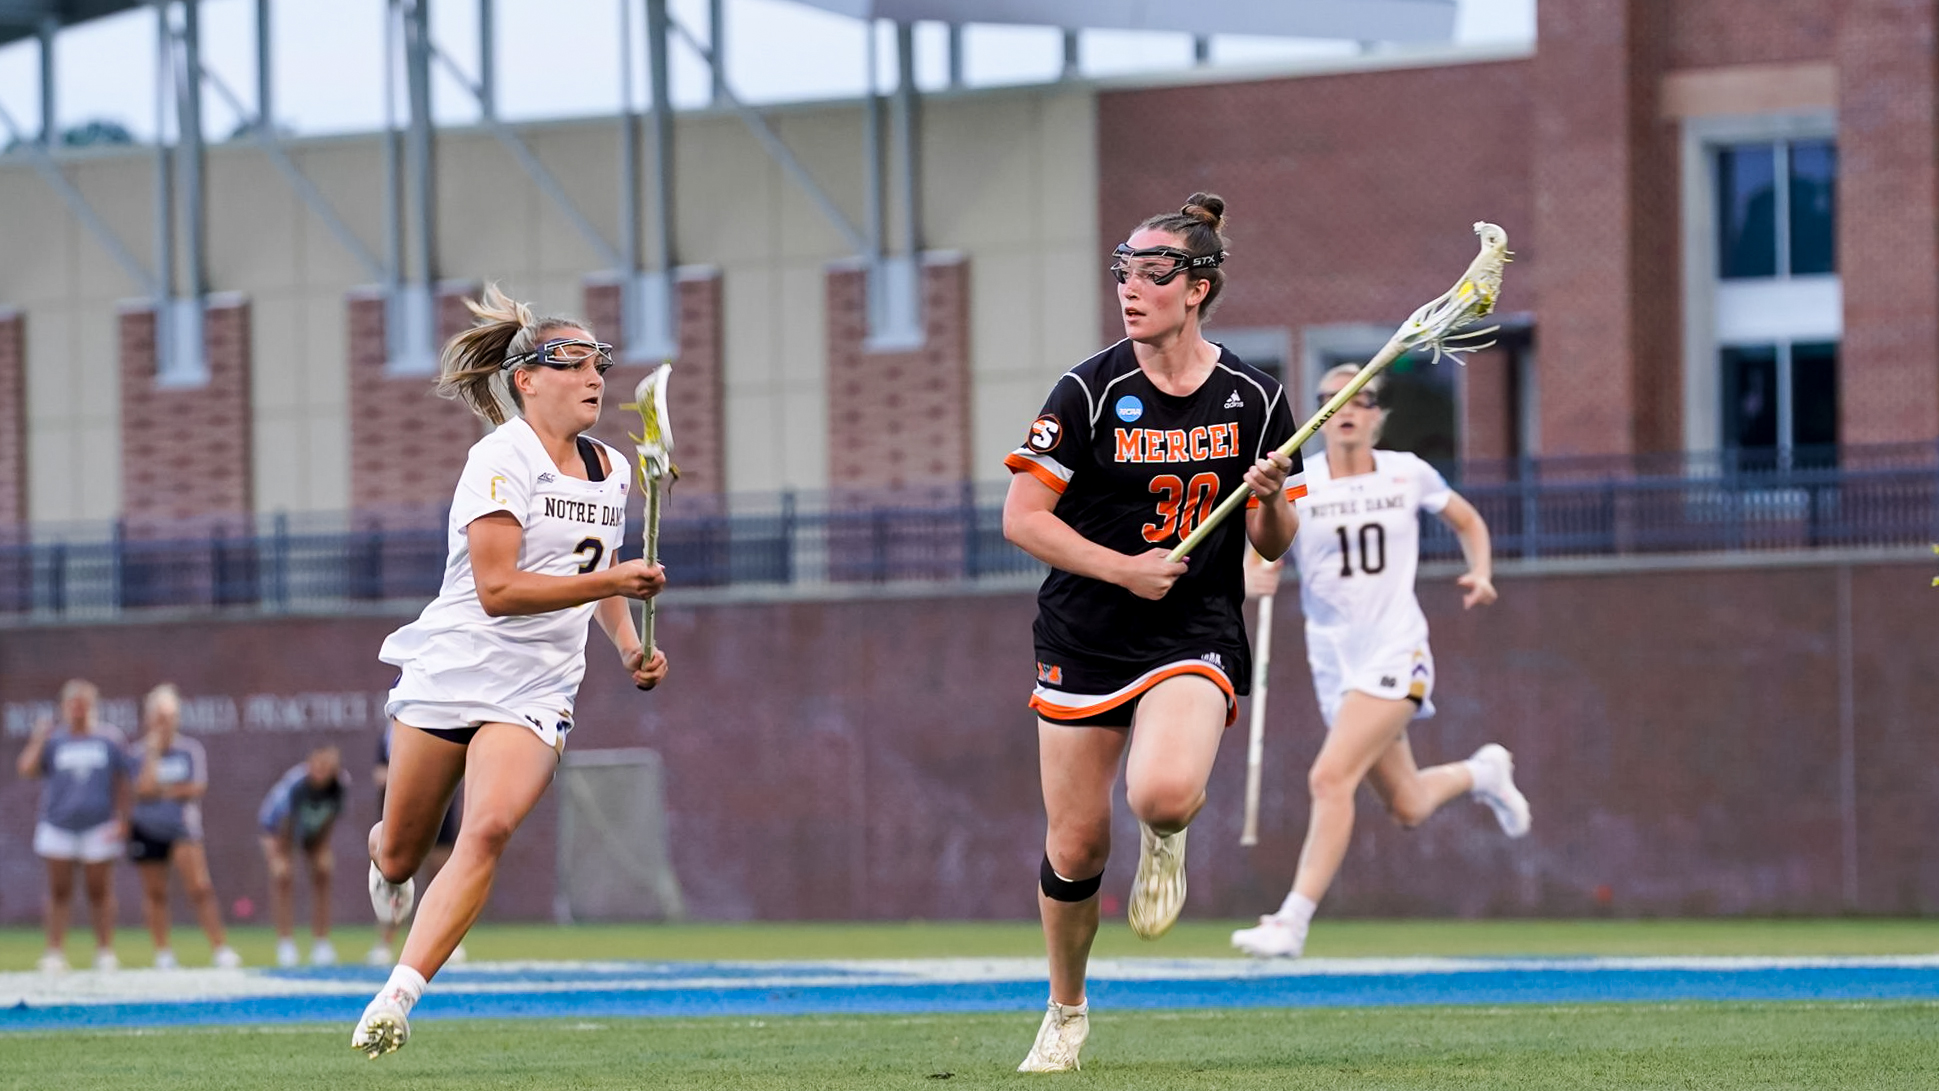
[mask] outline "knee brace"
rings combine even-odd
[[[1085,901],[1094,896],[1101,887],[1102,873],[1087,879],[1073,881],[1058,875],[1046,853],[1040,869],[1040,885],[1044,894],[1053,900],[1072,903]]]

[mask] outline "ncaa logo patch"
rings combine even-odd
[[[1048,453],[1056,448],[1061,441],[1063,430],[1061,422],[1056,415],[1047,413],[1034,420],[1025,445],[1032,451],[1038,453]]]
[[[1127,423],[1134,422],[1142,418],[1144,407],[1141,400],[1136,395],[1124,395],[1115,404],[1115,412],[1119,419]]]

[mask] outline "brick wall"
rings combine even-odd
[[[1668,9],[1671,50],[1667,62],[1674,68],[1695,68],[1725,65],[1776,63],[1822,59],[1832,53],[1844,0],[1658,0]],[[1559,7],[1573,0],[1546,0]]]
[[[26,463],[26,443],[27,439],[25,373],[26,362],[25,315],[18,311],[0,309],[0,528],[8,528],[26,522],[28,515],[28,483]]]
[[[677,355],[668,389],[668,410],[675,442],[674,460],[682,473],[672,495],[674,505],[724,493],[726,486],[724,447],[723,278],[716,268],[691,268],[678,271],[675,303],[678,310]],[[629,453],[634,449],[628,431],[637,431],[637,416],[619,406],[631,402],[636,385],[656,364],[633,364],[621,359],[607,375],[607,395],[595,436]],[[599,338],[621,346],[625,345],[619,285],[606,280],[589,280],[584,289],[584,317]]]
[[[969,265],[966,257],[953,254],[925,256],[922,274],[924,345],[909,351],[872,351],[864,345],[868,331],[865,271],[851,267],[830,268],[826,278],[830,482],[833,490],[878,493],[883,490],[957,485],[970,478],[969,308]]]
[[[121,401],[122,516],[136,533],[146,524],[245,518],[253,513],[251,370],[251,311],[246,299],[212,295],[205,309],[203,336],[208,380],[196,385],[162,385],[157,382],[156,313],[149,307],[124,309],[118,316]]]
[[[1839,95],[1838,264],[1843,285],[1845,329],[1840,365],[1841,439],[1858,443],[1932,439],[1939,434],[1939,170],[1936,166],[1939,101],[1936,97],[1939,6],[1932,0],[1850,0],[1838,37]]]
[[[362,292],[348,296],[352,508],[366,511],[448,504],[468,451],[488,427],[460,402],[440,398],[434,393],[435,375],[394,376],[387,373],[386,308],[382,293]],[[439,285],[436,302],[439,343],[469,326],[472,318],[462,303],[466,296],[475,296],[479,286],[472,284]]]

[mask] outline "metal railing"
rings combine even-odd
[[[1498,557],[1540,558],[1913,545],[1939,541],[1939,443],[1794,452],[1784,460],[1738,453],[1464,463],[1446,468],[1455,486],[1488,519]],[[154,609],[246,609],[269,613],[349,611],[433,597],[439,587],[446,555],[446,515],[439,509],[148,524],[106,523],[0,529],[0,617],[39,620],[90,619]],[[675,496],[662,525],[661,555],[681,588],[833,586],[908,581],[1025,580],[1043,567],[1002,538],[1002,482],[898,493],[787,493],[758,496]],[[1457,558],[1459,545],[1438,519],[1424,519],[1423,560]]]

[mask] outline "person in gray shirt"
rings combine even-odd
[[[134,772],[134,798],[128,849],[141,880],[145,915],[155,946],[155,967],[170,970],[179,965],[170,945],[169,873],[171,861],[182,878],[183,884],[213,951],[214,966],[234,969],[243,963],[238,953],[227,944],[223,921],[210,878],[202,840],[201,800],[208,784],[206,751],[198,740],[179,734],[181,703],[177,688],[166,682],[150,691],[143,701],[144,736],[129,749],[129,763]]]
[[[119,967],[113,948],[114,903],[111,870],[112,861],[121,854],[130,802],[130,775],[121,732],[112,725],[97,722],[98,691],[92,683],[75,678],[62,687],[60,705],[64,723],[58,730],[51,720],[37,724],[17,761],[19,776],[44,780],[33,843],[34,852],[45,859],[50,889],[44,915],[48,948],[37,964],[43,972],[58,973],[69,968],[63,947],[73,898],[76,863],[82,872],[97,945],[94,967],[105,972]]]

